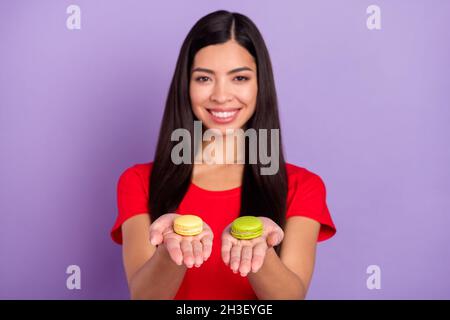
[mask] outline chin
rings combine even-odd
[[[242,129],[243,127],[244,126],[234,125],[220,125],[213,123],[209,123],[202,121],[204,126],[206,129],[219,130],[222,134],[223,135],[227,134],[227,131],[234,131],[238,129]]]

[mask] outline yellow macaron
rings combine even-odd
[[[174,231],[178,234],[184,236],[192,236],[197,235],[201,233],[203,229],[203,220],[199,217],[195,215],[182,215],[174,219],[173,226]]]

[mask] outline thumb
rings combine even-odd
[[[150,241],[153,246],[156,246],[162,243],[163,239],[162,233],[160,231],[156,230],[151,230],[150,233]]]
[[[278,234],[275,232],[271,232],[267,237],[267,243],[269,247],[272,247],[278,244],[279,240]]]
[[[158,222],[160,221],[155,221],[150,227],[150,241],[152,245],[156,246],[162,243],[163,241],[163,231],[162,227]]]
[[[156,246],[162,243],[163,241],[163,231],[172,226],[174,216],[177,216],[173,214],[164,214],[154,221],[150,226],[150,241],[152,245]]]

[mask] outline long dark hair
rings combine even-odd
[[[190,72],[195,55],[201,48],[211,45],[224,43],[233,38],[252,55],[256,62],[258,91],[255,112],[246,124],[246,129],[253,128],[259,133],[259,129],[280,129],[276,92],[270,57],[262,36],[255,25],[249,18],[241,14],[220,10],[211,13],[200,19],[191,29],[182,45],[168,94],[150,179],[149,212],[153,221],[163,214],[175,211],[181,202],[190,184],[194,164],[174,164],[171,159],[171,153],[173,146],[179,142],[171,142],[171,135],[174,130],[180,128],[187,129],[191,134],[191,146],[194,146],[194,123],[195,117],[192,110],[189,93]],[[280,132],[279,149],[279,171],[273,175],[261,175],[260,171],[263,166],[258,160],[256,164],[248,164],[248,140],[246,144],[246,160],[242,182],[240,215],[246,215],[267,216],[284,229],[287,192],[287,179]],[[270,146],[270,135],[267,135],[267,146]],[[280,245],[275,250],[279,254]],[[192,150],[192,163],[195,150]]]

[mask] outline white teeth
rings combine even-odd
[[[227,118],[232,116],[238,111],[226,112],[219,112],[211,111],[212,114],[216,117],[223,118]]]

